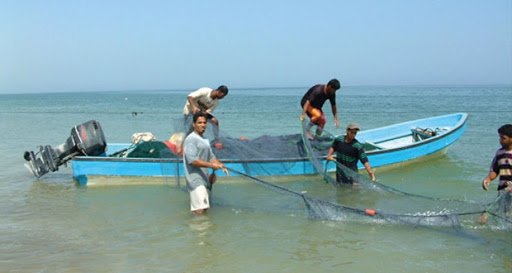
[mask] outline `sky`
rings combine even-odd
[[[512,0],[356,0],[232,1],[226,0],[146,1],[88,0],[62,1],[0,0],[0,93],[69,92],[92,91],[192,89],[205,86],[214,87],[224,84],[232,88],[305,87],[327,82],[330,78],[338,78],[344,86],[372,85],[477,85],[512,84]]]

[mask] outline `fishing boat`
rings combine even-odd
[[[74,179],[81,185],[102,184],[109,180],[124,178],[133,181],[151,181],[183,178],[184,174],[183,163],[179,156],[169,153],[164,156],[148,157],[130,157],[130,151],[137,147],[131,143],[107,143],[99,122],[89,121],[83,124],[73,127],[71,135],[65,143],[54,149],[50,146],[39,146],[39,152],[25,152],[24,157],[28,162],[26,166],[37,178],[51,171],[57,171],[59,166],[71,161]],[[375,168],[405,162],[436,153],[443,152],[462,135],[466,128],[467,113],[456,113],[415,120],[359,132],[357,138],[364,146],[371,165]],[[221,137],[217,143],[213,143],[212,148],[218,159],[231,169],[254,176],[280,176],[309,175],[317,172],[310,160],[311,154],[305,148],[303,134],[276,136],[263,136],[251,140],[225,137]],[[319,162],[325,165],[327,152],[334,136],[327,136],[310,141]],[[334,171],[335,166],[333,165],[326,171]],[[217,172],[217,176],[223,176],[223,172]],[[231,176],[238,176],[235,172]]]

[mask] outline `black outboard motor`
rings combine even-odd
[[[53,149],[50,145],[42,146],[38,146],[39,152],[26,151],[23,156],[29,163],[25,164],[36,177],[40,177],[50,171],[54,172],[57,171],[59,166],[66,163],[74,157],[78,155],[95,156],[105,153],[107,149],[107,145],[104,134],[98,121],[92,120],[76,126],[71,129],[71,135],[66,141],[66,142]]]

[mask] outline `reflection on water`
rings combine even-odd
[[[212,232],[213,224],[209,219],[208,211],[204,214],[200,215],[192,215],[191,219],[189,221],[189,227],[191,231],[194,234],[198,237],[203,237],[207,235],[209,231]]]

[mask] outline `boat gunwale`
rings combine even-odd
[[[134,158],[100,157],[96,156],[92,157],[88,156],[80,156],[72,159],[78,161],[96,161],[119,162],[132,162],[141,163],[145,162],[154,163],[175,163],[182,162],[182,160],[177,158],[161,158],[163,159],[155,158]],[[230,159],[221,159],[223,163],[259,163],[285,162],[291,162],[308,161],[309,159],[305,157],[299,157],[295,158],[281,158],[259,159],[250,159],[246,160]]]

